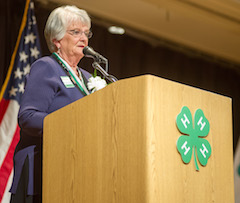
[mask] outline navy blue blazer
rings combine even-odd
[[[78,88],[77,86],[71,87],[66,87],[61,78],[61,76],[67,76],[65,71],[53,57],[46,56],[34,62],[31,67],[30,73],[26,80],[26,84],[24,93],[22,97],[18,117],[18,122],[21,129],[20,134],[20,140],[16,148],[14,156],[14,178],[11,190],[12,193],[16,193],[18,183],[21,173],[23,164],[27,156],[29,160],[29,176],[28,195],[31,195],[41,193],[41,164],[43,121],[46,116],[51,113],[85,96]],[[92,75],[81,68],[80,70],[87,80]]]

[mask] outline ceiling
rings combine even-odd
[[[159,43],[163,43],[184,49],[193,50],[203,55],[205,55],[234,64],[239,68],[240,62],[240,0],[122,0],[118,1],[110,0],[38,0],[46,6],[53,4],[65,5],[66,4],[75,5],[88,11],[93,20],[97,20],[105,23],[123,26],[129,34],[133,34],[146,40],[155,45]]]

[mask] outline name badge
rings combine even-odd
[[[61,79],[66,88],[74,88],[75,87],[71,80],[68,76],[60,76]]]

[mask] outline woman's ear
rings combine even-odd
[[[59,41],[55,39],[52,40],[55,45],[58,51],[60,49],[60,45],[61,46]]]

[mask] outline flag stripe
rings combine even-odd
[[[19,140],[20,136],[20,129],[18,125],[17,124],[13,139],[12,140],[11,144],[3,162],[3,163],[0,169],[0,174],[2,174],[2,176],[0,178],[0,201],[2,200],[4,192],[8,182],[9,177],[11,174],[13,166],[13,161],[12,156],[13,158],[15,148]]]
[[[10,101],[8,100],[2,99],[0,103],[0,125],[1,125],[3,118],[8,107]]]
[[[5,193],[9,193],[6,191],[6,187],[10,180],[9,177],[12,171],[13,167],[13,156],[15,148],[19,140],[20,136],[20,131],[17,122],[17,116],[19,108],[19,105],[17,101],[13,100],[9,102],[8,107],[4,116],[2,120],[2,122],[0,126],[0,136],[1,134],[0,140],[1,138],[0,147],[1,150],[0,153],[0,203]]]
[[[1,134],[0,141],[0,166],[1,166],[8,150],[11,144],[12,140],[14,136],[14,133],[16,129],[17,123],[17,116],[19,108],[19,105],[17,101],[13,100],[11,100],[8,106],[9,107],[6,112],[0,126],[0,136]],[[1,176],[2,176],[1,172],[0,175]]]
[[[24,12],[21,25],[18,36],[15,48],[14,47],[14,51],[11,58],[10,65],[8,70],[7,75],[1,90],[0,95],[0,102],[2,99],[3,95],[5,91],[11,75],[14,64],[15,59],[16,55],[19,45],[21,39],[22,33],[26,24],[27,18],[27,14],[30,0],[26,0],[26,3]]]

